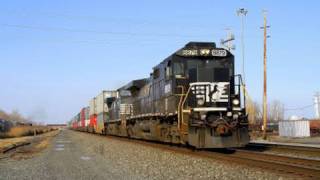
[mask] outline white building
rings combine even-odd
[[[298,118],[297,116],[293,116],[289,119],[291,120],[287,120],[279,121],[279,136],[288,137],[310,137],[310,125],[309,120]]]

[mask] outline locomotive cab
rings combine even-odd
[[[201,43],[191,42],[174,54],[171,58],[166,68],[166,75],[172,77],[172,86],[175,87],[175,94],[179,96],[177,104],[178,109],[178,124],[181,134],[186,133],[188,144],[198,148],[240,147],[245,145],[249,142],[248,129],[248,124],[247,117],[244,105],[245,104],[241,89],[242,85],[241,76],[234,74],[234,57],[229,51],[220,48],[216,48],[214,43]]]

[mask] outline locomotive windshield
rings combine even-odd
[[[182,60],[174,63],[173,71],[176,78],[184,77],[188,78],[190,82],[229,82],[230,78],[233,74],[233,64],[228,61],[219,60],[215,59],[192,59],[188,58],[187,60]]]

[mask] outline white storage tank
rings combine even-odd
[[[279,135],[285,137],[310,137],[310,125],[309,120],[301,119],[295,117],[293,118],[289,118],[292,120],[287,120],[279,121]]]

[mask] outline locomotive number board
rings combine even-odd
[[[223,49],[183,49],[179,51],[178,50],[177,55],[189,57],[187,56],[208,56],[219,57],[223,57],[227,56],[227,51]]]

